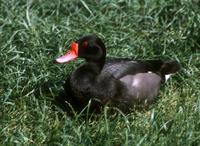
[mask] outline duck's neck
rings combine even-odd
[[[102,69],[103,69],[105,62],[105,57],[100,60],[94,60],[96,61],[92,60],[94,61],[90,60],[87,60],[87,64],[92,67],[90,68],[92,69],[98,74],[100,74]]]
[[[87,62],[87,65],[92,71],[93,72],[98,75],[99,73],[100,75],[101,71],[103,68],[105,61],[105,59],[102,63],[102,61],[98,62],[100,61],[91,61]]]

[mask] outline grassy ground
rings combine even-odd
[[[143,0],[139,1],[133,0],[121,0],[117,2],[113,0],[100,0],[95,2],[94,0],[60,0],[56,1],[34,0],[10,0],[6,1],[0,0],[0,117],[0,145],[67,145],[71,146],[76,145],[147,145],[178,145],[182,146],[195,145],[200,145],[200,50],[200,4],[198,0],[167,1],[163,0]],[[94,33],[99,35],[106,43],[108,50],[108,56],[117,57],[129,57],[141,59],[162,58],[173,58],[179,60],[182,65],[182,70],[168,82],[161,92],[156,103],[152,105],[149,109],[141,111],[137,110],[127,115],[125,115],[119,112],[113,115],[109,114],[109,109],[105,108],[102,114],[84,119],[79,115],[71,117],[57,107],[53,110],[52,96],[57,95],[60,90],[62,90],[62,85],[67,73],[76,68],[77,63],[71,63],[67,65],[56,65],[52,63],[53,59],[64,51],[63,46],[67,45],[70,41],[89,33]]]

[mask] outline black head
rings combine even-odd
[[[106,49],[104,44],[100,38],[99,38],[95,35],[87,35],[89,36],[85,36],[81,38],[76,41],[77,42],[79,47],[78,52],[78,57],[83,58],[84,58],[88,61],[101,61],[105,60],[106,53]]]
[[[88,35],[81,38],[76,41],[71,43],[70,48],[65,55],[64,55],[60,57],[56,60],[59,63],[65,63],[70,61],[78,57],[86,59],[86,61],[91,62],[100,62],[104,63],[105,62],[106,50],[105,46],[101,39],[95,35]]]

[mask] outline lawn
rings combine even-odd
[[[55,1],[51,0],[47,1],[43,0],[10,0],[6,1],[0,0],[0,111],[0,145],[56,145],[82,146],[97,145],[101,146],[106,145],[138,145],[152,146],[159,145],[169,146],[176,145],[185,146],[194,145],[192,146],[200,145],[200,2],[197,0],[184,0],[180,1],[168,0],[122,0],[118,1],[112,0],[61,0]],[[128,114],[124,114],[119,111],[111,115],[109,108],[105,107],[101,114],[84,116],[77,113],[73,116],[69,116],[69,113],[63,111],[52,102],[54,97],[63,89],[62,85],[68,73],[75,69],[83,60],[63,65],[52,64],[54,59],[66,51],[64,47],[79,37],[91,33],[96,34],[103,39],[107,47],[107,57],[127,57],[135,59],[156,59],[154,58],[167,59],[172,58],[180,61],[182,67],[181,71],[170,79],[161,90],[156,102],[147,109],[142,110],[136,109]]]

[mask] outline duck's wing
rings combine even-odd
[[[129,75],[133,75],[139,73],[153,72],[156,73],[161,74],[159,75],[164,76],[167,74],[173,73],[177,72],[180,68],[180,64],[176,61],[172,60],[168,61],[156,60],[134,60],[123,58],[114,58],[110,59],[107,59],[103,69],[102,72],[105,73],[109,73],[113,76],[118,79],[124,76]]]

